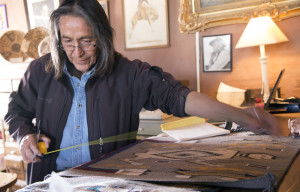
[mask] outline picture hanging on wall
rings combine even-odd
[[[222,34],[224,35],[204,36],[202,38],[202,48],[203,68],[203,72],[225,72],[232,71],[232,51],[231,34]]]
[[[59,0],[26,0],[27,12],[30,28],[31,29],[38,27],[44,27],[49,29],[49,21],[50,15],[54,9],[55,10],[59,5]]]
[[[168,16],[168,7],[167,0],[159,0],[161,1],[153,0],[123,0],[124,21],[125,35],[125,49],[137,49],[146,48],[169,47],[169,39]]]
[[[109,18],[108,9],[108,1],[106,0],[98,0],[98,1],[103,8],[108,18]]]
[[[6,5],[4,4],[0,4],[0,29],[7,29],[8,27],[7,14],[6,9]]]

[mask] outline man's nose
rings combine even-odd
[[[79,57],[82,56],[84,52],[80,46],[75,46],[74,49],[73,54],[72,52],[73,56]]]

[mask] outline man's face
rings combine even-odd
[[[65,51],[70,62],[74,65],[77,70],[83,73],[87,72],[91,66],[96,62],[97,54],[97,48],[93,46],[95,44],[95,40],[92,34],[91,28],[85,21],[85,20],[80,17],[76,17],[68,15],[66,16],[61,16],[59,24],[62,44]],[[84,44],[92,44],[89,48],[83,47],[77,47],[73,50],[68,50],[67,47],[72,48],[72,46],[80,46]]]
[[[212,44],[213,50],[217,51],[221,51],[223,48],[223,47],[222,43],[221,43],[217,41]]]

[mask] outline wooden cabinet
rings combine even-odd
[[[18,175],[18,179],[21,180],[26,180],[26,164],[23,160],[21,156],[13,155],[7,155],[5,156],[6,170],[7,172],[16,173]]]

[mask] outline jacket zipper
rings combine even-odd
[[[98,99],[97,104],[98,108],[99,120],[98,118],[99,133],[99,139],[100,151],[98,152],[103,153],[103,144],[101,132],[101,126],[100,111],[100,99]]]

